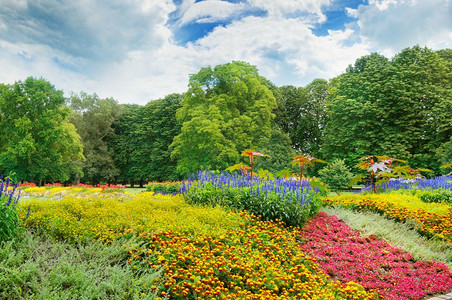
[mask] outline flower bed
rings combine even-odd
[[[292,298],[313,299],[321,295],[325,299],[375,299],[376,295],[365,291],[360,285],[353,282],[346,284],[331,280],[318,266],[314,260],[304,255],[300,250],[294,232],[290,232],[284,227],[282,222],[259,221],[258,219],[242,213],[245,221],[241,230],[232,230],[218,237],[204,236],[187,237],[167,231],[154,235],[142,236],[143,244],[138,247],[130,247],[130,263],[135,268],[164,268],[164,281],[153,287],[161,296],[170,295],[171,299],[207,299],[211,298],[232,299],[242,298],[251,299],[288,299]]]
[[[131,194],[124,191],[124,186],[108,185],[97,185],[96,187],[89,185],[79,184],[79,185],[64,187],[60,185],[48,185],[44,187],[41,187],[25,185],[21,187],[21,195],[26,198],[33,197],[58,198],[62,198],[66,196],[77,197],[103,197],[106,193],[111,194],[111,197],[116,199],[118,198],[122,198],[122,200],[130,198]]]
[[[133,200],[121,202],[111,198],[110,194],[92,199],[69,197],[56,201],[29,200],[22,205],[19,214],[20,218],[27,227],[38,228],[58,238],[76,242],[85,239],[98,239],[108,243],[116,239],[125,233],[130,232],[136,233],[169,230],[186,234],[206,234],[219,235],[232,228],[238,228],[242,220],[239,216],[227,212],[219,208],[202,208],[189,206],[178,196],[155,196],[150,193],[142,193],[135,196]],[[30,207],[30,214],[26,218],[28,207]]]
[[[179,193],[182,186],[182,182],[178,181],[168,181],[164,182],[149,182],[146,186],[146,191],[151,192],[151,191],[158,194],[177,194]]]
[[[381,185],[380,188],[384,190],[390,190],[413,189],[426,190],[424,189],[430,190],[443,189],[448,190],[452,193],[452,176],[442,176],[429,179],[393,179],[388,182]]]
[[[389,299],[421,299],[428,295],[449,292],[452,288],[451,273],[445,264],[434,261],[414,261],[411,254],[390,246],[389,244],[375,236],[362,237],[357,231],[353,230],[335,216],[327,216],[324,212],[308,221],[299,236],[304,240],[301,249],[316,257],[323,270],[331,276],[345,282],[350,281],[358,282],[367,289],[376,290],[381,295]]]
[[[226,173],[215,174],[211,172],[198,172],[196,176],[189,178],[188,183],[184,182],[181,190],[186,201],[191,204],[200,205],[220,206],[227,207],[240,211],[245,210],[252,214],[261,215],[263,220],[281,220],[288,226],[302,226],[310,216],[315,215],[321,206],[320,196],[318,192],[318,188],[313,187],[310,182],[303,180],[302,182],[283,179],[265,180],[254,177],[253,179],[248,176],[244,176],[236,174]]]
[[[452,207],[444,203],[428,203],[422,202],[418,197],[406,195],[378,194],[376,195],[347,195],[336,197],[327,198],[323,199],[324,205],[330,206],[339,205],[345,207],[355,208],[359,210],[366,209],[380,213],[399,221],[411,220],[415,222],[418,230],[429,237],[434,236],[448,242],[452,242]]]

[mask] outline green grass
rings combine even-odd
[[[125,191],[130,193],[135,194],[146,191],[146,188],[133,188],[127,187],[126,186]]]
[[[374,234],[388,241],[391,245],[405,250],[411,253],[416,260],[429,260],[433,259],[440,262],[446,263],[451,271],[452,269],[452,249],[451,245],[444,242],[425,238],[415,231],[410,224],[400,223],[387,219],[381,215],[369,212],[358,212],[339,207],[329,208],[325,207],[320,210],[330,215],[335,215],[349,226],[354,229],[361,231],[366,235]]]
[[[340,192],[333,191],[329,191],[327,195],[327,197],[329,197],[341,195],[353,195],[356,194],[352,191],[338,191]]]
[[[154,280],[160,276],[160,272],[150,269],[145,273],[138,274],[127,262],[129,257],[126,250],[123,246],[124,240],[117,241],[108,246],[95,242],[83,245],[72,246],[64,242],[59,242],[35,233],[25,232],[21,239],[0,244],[0,299],[139,299],[151,299],[156,298],[150,288]]]

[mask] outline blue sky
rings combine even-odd
[[[304,86],[316,78],[331,78],[341,73],[359,57],[376,51],[390,58],[404,48],[418,44],[435,49],[452,48],[452,0],[210,0],[126,0],[90,1],[48,0],[0,0],[0,83],[11,83],[32,76],[45,78],[66,93],[84,91],[97,94],[101,97],[112,97],[123,103],[143,104],[171,93],[186,91],[189,75],[198,72],[200,68],[240,60],[256,65],[261,74],[279,86],[288,84]]]

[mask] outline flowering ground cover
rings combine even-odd
[[[99,240],[106,243],[135,236],[125,247],[129,254],[128,258],[136,277],[151,270],[164,272],[161,278],[149,291],[152,295],[156,291],[160,296],[167,295],[172,299],[194,299],[199,296],[203,298],[208,296],[233,299],[239,297],[245,298],[284,299],[288,297],[312,299],[321,296],[325,299],[373,299],[375,295],[365,291],[363,287],[353,282],[343,283],[333,280],[320,269],[318,264],[300,251],[296,238],[296,233],[283,226],[282,222],[263,222],[245,213],[239,214],[225,211],[219,207],[194,207],[185,203],[180,196],[153,195],[153,193],[139,193],[131,200],[120,202],[110,198],[88,199],[69,197],[59,200],[27,200],[21,207],[19,214],[23,224],[61,240],[77,242],[82,241]],[[28,205],[31,213],[26,216]]]
[[[127,193],[92,193],[91,189],[63,195],[56,193],[46,193],[39,199],[28,198],[20,205],[19,216],[22,223],[27,227],[73,244],[102,242],[109,245],[123,239],[128,254],[123,258],[133,271],[136,278],[145,273],[160,273],[151,286],[141,287],[150,293],[139,296],[144,298],[150,295],[167,296],[172,299],[220,298],[231,299],[241,298],[270,299],[304,298],[309,299],[376,299],[380,297],[377,292],[388,297],[397,294],[400,287],[409,299],[418,299],[422,293],[416,288],[419,280],[427,283],[422,288],[430,294],[443,291],[437,285],[450,286],[450,274],[446,266],[435,262],[421,263],[414,262],[408,253],[378,244],[363,244],[360,251],[353,248],[346,256],[349,262],[363,257],[360,253],[371,253],[373,248],[381,248],[379,260],[371,259],[371,263],[380,263],[379,284],[370,285],[363,272],[363,268],[348,268],[350,277],[344,277],[340,272],[344,267],[322,270],[325,259],[314,260],[308,250],[300,247],[300,227],[290,227],[281,220],[265,221],[244,212],[240,214],[225,210],[219,206],[193,206],[185,202],[182,196],[156,195],[152,192],[130,194],[127,199],[119,197]],[[443,214],[449,211],[447,206],[437,205],[437,209],[426,207],[429,212]],[[389,276],[392,267],[399,271],[393,277]],[[325,236],[323,241],[334,247],[334,243]],[[408,206],[417,204],[407,200]],[[279,192],[285,188],[274,187]],[[49,189],[61,189],[64,187],[54,187]],[[424,279],[430,276],[436,280]],[[285,195],[291,195],[286,189]]]
[[[20,191],[22,199],[40,197],[57,199],[61,199],[67,196],[82,198],[103,198],[108,197],[114,199],[119,199],[123,200],[131,198],[131,194],[125,191],[122,186],[110,185],[106,184],[106,185],[91,186],[91,185],[80,184],[78,185],[64,187],[60,185],[50,185],[42,187],[24,185],[20,187]]]
[[[144,243],[137,247],[130,247],[130,264],[137,269],[162,267],[165,275],[163,281],[153,287],[161,296],[170,295],[172,299],[245,299],[315,299],[319,296],[323,299],[374,299],[378,296],[371,292],[366,292],[360,285],[350,281],[346,284],[331,280],[319,267],[317,263],[301,251],[295,236],[297,231],[290,231],[283,226],[283,222],[261,221],[257,218],[241,213],[245,221],[241,230],[232,230],[216,238],[209,236],[195,236],[189,237],[167,231],[152,235],[142,235]]]
[[[208,207],[204,208],[190,206],[183,201],[180,196],[174,196],[153,195],[153,193],[141,193],[133,196],[132,200],[120,201],[111,198],[110,194],[93,199],[68,196],[61,200],[28,200],[23,203],[19,212],[19,217],[25,226],[41,230],[57,238],[73,241],[77,241],[91,239],[100,240],[108,243],[127,233],[151,232],[165,230],[170,230],[184,234],[204,234],[219,235],[232,228],[238,228],[242,220],[239,216],[221,209]]]
[[[422,235],[409,224],[396,221],[374,212],[368,211],[362,211],[352,210],[337,206],[335,207],[324,207],[320,210],[329,215],[335,215],[349,226],[365,235],[375,235],[391,244],[393,246],[404,250],[412,254],[415,260],[434,260],[445,263],[452,271],[452,248],[450,244],[438,239],[432,239]]]
[[[299,236],[303,239],[301,249],[314,256],[321,265],[323,270],[331,276],[344,282],[353,281],[361,284],[367,289],[375,290],[384,297],[390,299],[421,299],[428,295],[449,292],[452,288],[452,279],[450,271],[445,264],[434,261],[414,261],[411,254],[400,249],[392,247],[387,243],[373,235],[365,237],[361,236],[358,231],[353,230],[335,216],[329,216],[322,212],[308,221]]]
[[[405,195],[381,194],[374,195],[347,195],[335,197],[331,197],[323,199],[324,206],[335,206],[337,205],[361,210],[366,209],[383,214],[388,217],[401,221],[413,221],[416,225],[416,229],[430,237],[433,236],[443,240],[448,243],[452,242],[452,206],[444,203],[425,203],[415,196]]]

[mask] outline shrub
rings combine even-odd
[[[169,181],[165,182],[149,182],[146,187],[146,191],[150,192],[153,191],[154,193],[167,194],[172,194],[179,193],[180,190],[182,185],[181,182],[177,181]]]
[[[16,208],[20,195],[15,195],[16,188],[18,187],[18,184],[14,184],[7,178],[4,182],[0,177],[0,242],[6,241],[16,237],[19,229],[19,221]]]
[[[282,179],[270,180],[263,180],[256,177],[252,179],[247,176],[242,176],[237,174],[223,173],[217,175],[210,172],[199,172],[187,186],[184,183],[182,189],[186,202],[191,204],[229,207],[240,211],[245,210],[250,213],[262,216],[262,220],[282,220],[287,226],[301,226],[306,222],[308,218],[316,214],[321,206],[321,202],[317,187],[313,188],[308,181],[303,180],[302,182]]]
[[[451,191],[444,189],[439,189],[435,190],[423,190],[419,191],[416,193],[419,198],[423,201],[429,203],[445,203],[452,204],[452,195]]]
[[[331,189],[336,190],[347,189],[349,186],[349,182],[353,179],[353,175],[345,164],[343,160],[337,159],[329,164],[319,172],[321,180],[328,185]]]

